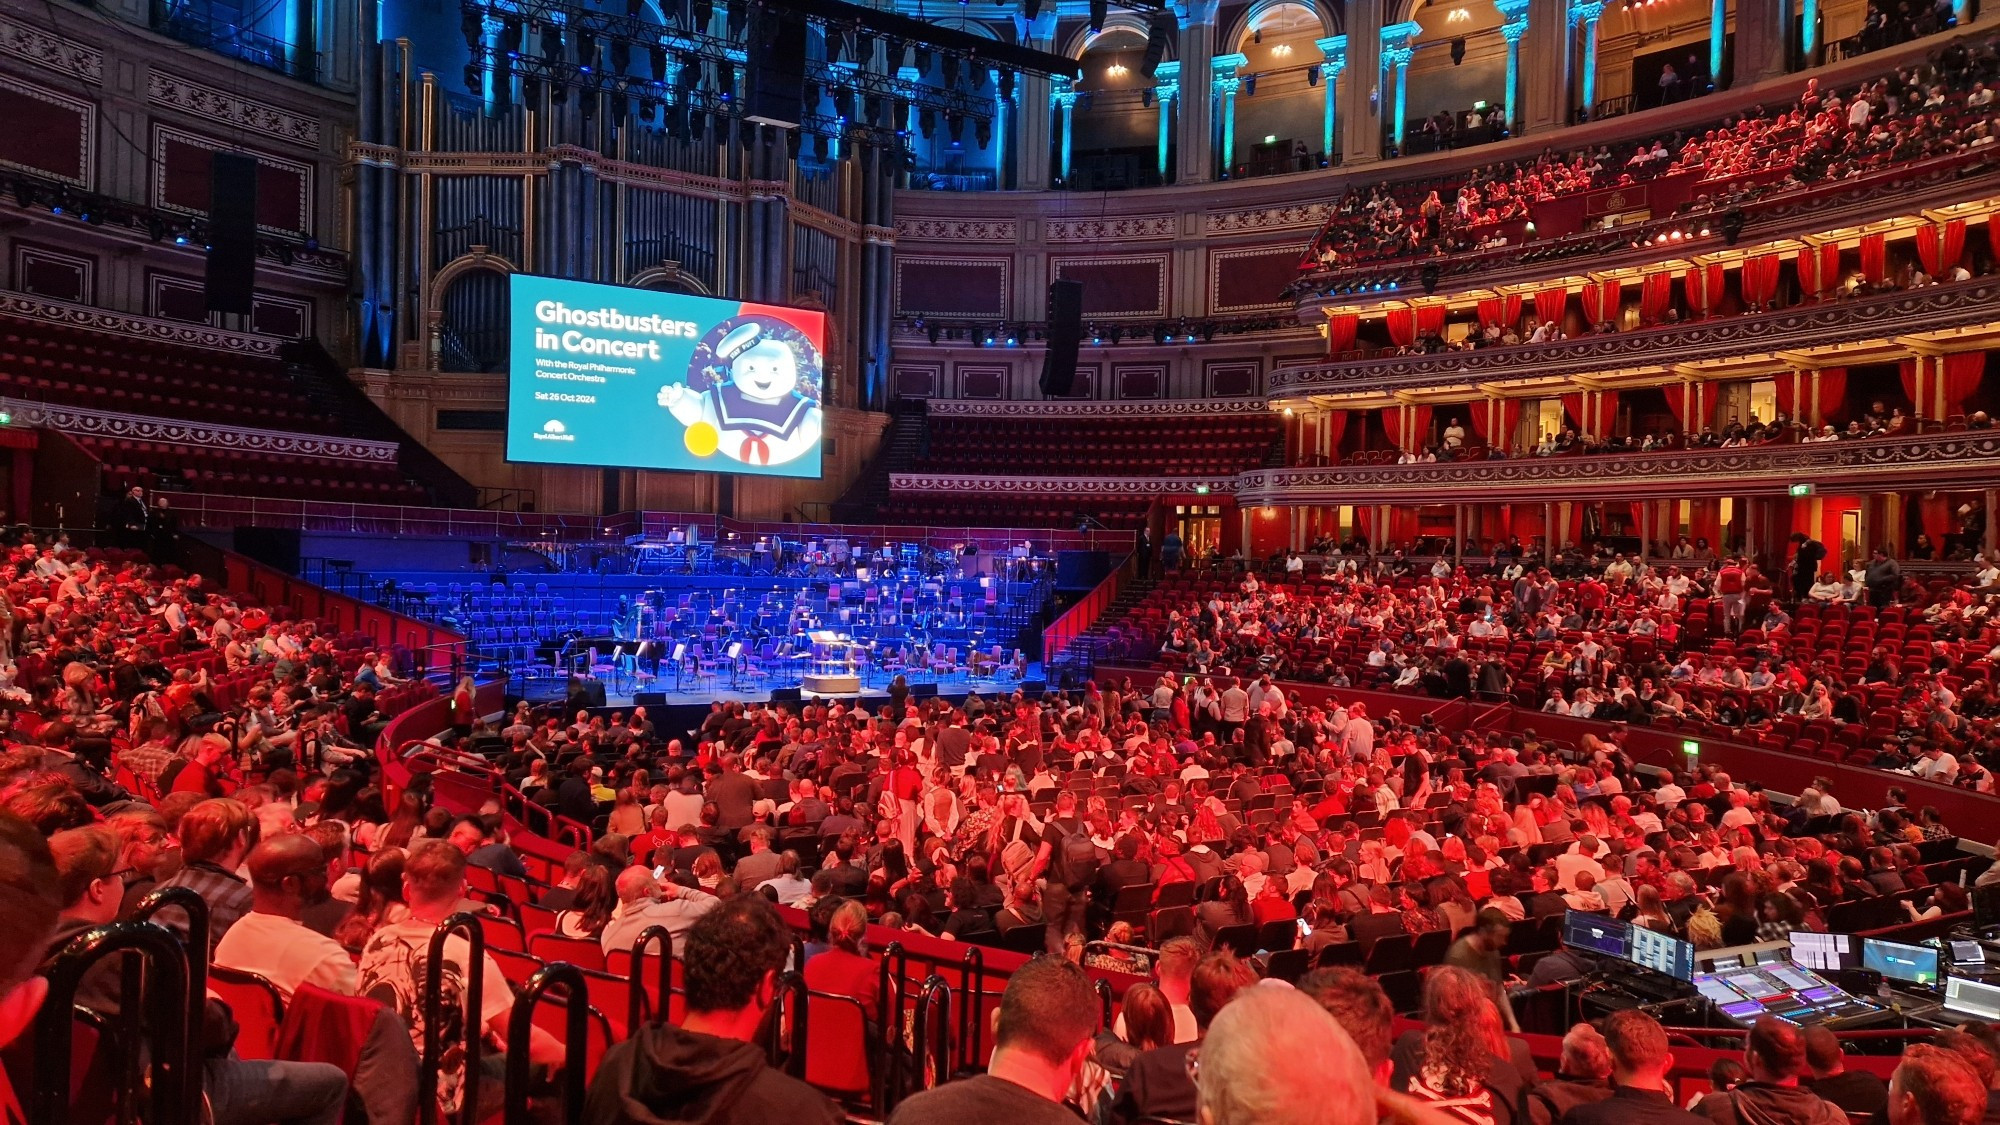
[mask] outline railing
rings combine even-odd
[[[103,1030],[123,1037],[120,1046],[128,1064],[142,1056],[136,1048],[140,1027],[145,1027],[151,1079],[143,1092],[138,1083],[120,1083],[121,1089],[85,1088],[80,1100],[91,1103],[121,1101],[116,1120],[134,1120],[139,1110],[129,1101],[145,1095],[151,1103],[145,1119],[158,1125],[194,1125],[201,1120],[201,1076],[196,1051],[200,1039],[188,1037],[189,1010],[203,1011],[202,994],[189,989],[189,958],[180,942],[167,929],[140,921],[93,928],[71,939],[43,968],[48,990],[34,1025],[33,1080],[25,1107],[29,1125],[68,1125],[74,1110],[105,1107],[71,1105],[72,1069],[77,1038],[75,998],[86,973],[110,956],[144,957],[146,971],[125,973],[122,1019]],[[140,1005],[133,986],[143,981],[144,999]],[[100,1035],[96,1048],[108,1047]]]
[[[1073,604],[1042,631],[1042,656],[1045,671],[1069,646],[1072,641],[1086,633],[1117,597],[1125,578],[1134,573],[1136,555],[1126,555],[1107,576],[1082,598]]]
[[[261,527],[317,532],[439,537],[472,540],[591,540],[621,534],[621,527],[597,516],[281,499],[189,493],[173,497],[183,526],[209,528]]]
[[[461,911],[445,919],[430,937],[423,995],[424,1030],[417,1093],[419,1125],[437,1125],[441,1118],[438,1084],[445,1046],[441,1035],[447,1024],[443,1014],[443,974],[446,967],[446,942],[456,933],[468,945],[463,964],[472,968],[484,964],[485,946],[483,926],[477,914]],[[484,973],[475,970],[463,973],[465,1021],[460,1063],[462,1076],[459,1118],[461,1125],[475,1125],[482,1120],[477,1115],[481,1048],[487,1032],[483,1019],[482,988]]]
[[[296,44],[240,25],[220,15],[208,0],[151,0],[150,21],[152,29],[183,42],[308,82],[318,81],[317,59],[310,43]],[[273,9],[267,7],[260,9],[268,15]]]
[[[530,1047],[535,1027],[534,1013],[551,988],[563,989],[565,1018],[562,1115],[557,1119],[566,1123],[582,1123],[586,1089],[590,1007],[585,978],[577,966],[558,961],[535,972],[514,1000],[508,1027],[505,1081],[505,1125],[531,1125],[539,1119],[530,1108],[531,1072]],[[474,1084],[478,1078],[468,1070],[467,1086]]]

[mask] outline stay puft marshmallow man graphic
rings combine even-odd
[[[753,315],[718,324],[696,347],[685,384],[664,384],[657,393],[657,402],[685,427],[684,441],[690,453],[703,459],[717,453],[748,466],[766,467],[788,463],[819,446],[823,415],[816,395],[819,359],[814,342],[796,327],[775,318]]]

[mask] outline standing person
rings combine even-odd
[[[1170,574],[1179,571],[1183,550],[1183,541],[1177,529],[1170,526],[1161,540],[1161,558],[1163,571]]]
[[[180,523],[178,514],[170,505],[168,497],[164,494],[156,494],[147,525],[149,540],[148,553],[151,561],[158,567],[178,563],[178,539]]]
[[[1801,532],[1793,532],[1789,539],[1793,547],[1792,574],[1793,602],[1805,602],[1818,576],[1821,562],[1827,557],[1827,550],[1823,544]]]
[[[1872,549],[1864,572],[1869,604],[1875,608],[1884,608],[1893,603],[1902,586],[1902,573],[1899,565],[1889,554],[1885,547],[1878,545]]]
[[[114,509],[113,527],[117,531],[120,546],[128,549],[143,548],[146,544],[150,516],[141,486],[132,485],[118,501]]]
[[[768,1064],[758,1033],[780,990],[778,979],[790,952],[791,934],[762,895],[747,894],[731,898],[703,916],[687,933],[684,949],[686,1016],[681,1025],[649,1024],[606,1052],[589,1090],[584,1119],[595,1125],[769,1125],[842,1125],[845,1116],[829,1098]],[[1094,1012],[1094,994],[1085,1006]]]
[[[1134,550],[1137,575],[1142,578],[1151,578],[1151,566],[1153,555],[1153,543],[1148,529],[1142,527],[1137,533]]]
[[[1000,1002],[994,1051],[986,1073],[910,1096],[891,1114],[887,1125],[1076,1125],[1077,1119],[1063,1101],[1091,1053],[1097,1022],[1097,998],[1083,969],[1060,958],[1044,956],[1033,959],[1010,976]]]
[[[1729,557],[1717,572],[1715,586],[1723,611],[1725,628],[1732,636],[1742,631],[1747,599],[1747,573],[1741,557]]]

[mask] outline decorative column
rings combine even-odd
[[[1735,61],[1732,85],[1739,87],[1786,74],[1786,46],[1790,5],[1784,0],[1740,0],[1737,15],[1735,42]]]
[[[1529,28],[1529,0],[1496,0],[1496,7],[1504,21],[1500,29],[1507,48],[1506,65],[1504,119],[1510,133],[1517,132],[1522,118],[1520,102],[1520,45]]]
[[[1180,60],[1178,102],[1177,184],[1206,183],[1213,178],[1214,147],[1213,126],[1213,95],[1211,68],[1218,0],[1193,0],[1184,7],[1175,5],[1182,24],[1178,56]]]
[[[1422,29],[1418,23],[1409,21],[1382,27],[1380,34],[1382,47],[1380,62],[1383,78],[1382,87],[1387,95],[1384,99],[1384,111],[1389,117],[1392,142],[1400,155],[1405,130],[1405,97],[1408,68],[1414,53],[1412,43]]]
[[[1061,123],[1060,155],[1056,174],[1066,185],[1071,172],[1073,141],[1073,115],[1078,96],[1072,85],[1072,80],[1065,76],[1055,76],[1052,80],[1051,106],[1060,111]]]
[[[992,128],[993,163],[995,178],[993,186],[995,190],[1005,190],[1005,172],[1008,153],[1008,140],[1015,116],[1013,98],[1001,94],[1002,70],[996,69],[990,72],[995,91],[995,116]]]
[[[1156,70],[1153,90],[1158,111],[1157,168],[1163,184],[1168,178],[1175,102],[1178,96],[1181,65],[1178,61],[1160,63]]]
[[[1523,38],[1522,69],[1518,91],[1521,107],[1518,116],[1523,134],[1532,134],[1562,127],[1569,123],[1575,58],[1568,20],[1568,0],[1529,0],[1529,27]]]
[[[1342,103],[1339,121],[1343,165],[1368,163],[1381,158],[1381,121],[1382,103],[1380,73],[1381,44],[1380,30],[1385,0],[1349,0],[1345,10],[1347,43],[1346,74],[1347,80],[1340,96]]]
[[[1721,78],[1727,34],[1727,0],[1711,0],[1710,21],[1710,36],[1708,81],[1713,90],[1721,90]],[[1813,28],[1816,16],[1818,0],[1804,0],[1806,37],[1809,45],[1807,49],[1809,57],[1816,34]]]
[[[1347,66],[1346,35],[1337,35],[1316,40],[1316,45],[1322,52],[1324,60],[1321,70],[1325,97],[1322,150],[1329,167],[1335,162],[1338,94],[1337,96],[1338,79]]]
[[[1220,119],[1220,178],[1229,179],[1233,165],[1234,123],[1236,97],[1241,85],[1240,71],[1247,63],[1247,57],[1241,53],[1213,56],[1211,61],[1213,90],[1217,100]]]
[[[1043,108],[1050,104],[1053,83],[1049,76],[1023,71],[1018,80],[1017,103],[1023,112],[1009,115],[1019,132],[1015,138],[1016,186],[1019,190],[1045,190],[1049,185],[1051,140],[1049,133],[1054,115]],[[1032,21],[1017,16],[1014,20],[1018,41],[1034,50],[1052,51],[1056,22],[1052,5]]]
[[[1573,36],[1579,23],[1583,29],[1579,115],[1580,119],[1587,120],[1594,114],[1599,24],[1604,6],[1602,0],[1571,0],[1568,11],[1569,27]]]

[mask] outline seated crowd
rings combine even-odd
[[[1994,142],[1993,89],[2000,80],[2000,45],[1988,38],[1969,38],[1940,47],[1924,62],[1836,94],[1821,94],[1814,78],[1791,106],[1775,113],[1759,108],[1702,130],[1678,130],[1660,137],[1563,153],[1545,152],[1532,158],[1474,169],[1461,180],[1355,187],[1340,201],[1301,265],[1307,270],[1330,270],[1392,258],[1455,253],[1504,245],[1521,237],[1535,202],[1689,172],[1702,175],[1695,207],[1736,205],[1778,191],[1855,176],[1900,163],[1964,152]]]
[[[612,955],[653,925],[668,930],[683,969],[684,1011],[678,1020],[635,1028],[597,1064],[586,1121],[839,1121],[831,1100],[767,1065],[759,1034],[799,935],[810,989],[851,998],[875,1021],[892,1019],[867,943],[871,932],[1048,951],[1013,974],[1002,997],[987,1074],[905,1099],[894,1123],[1066,1121],[1065,1100],[1114,1123],[1162,1119],[1227,1123],[1457,1119],[1596,1123],[1579,1091],[1541,1081],[1511,1032],[1514,995],[1570,974],[1546,924],[1567,908],[1611,913],[1712,946],[1832,923],[1842,911],[1890,907],[1922,917],[1963,911],[1964,893],[1949,875],[1950,832],[1933,811],[1846,811],[1825,785],[1785,806],[1707,766],[1680,776],[1638,770],[1613,735],[1573,746],[1295,702],[1267,680],[1218,692],[1164,678],[1149,690],[861,705],[717,703],[699,728],[675,738],[639,714],[538,716],[525,705],[496,726],[465,716],[447,752],[596,829],[550,884],[534,883],[497,800],[455,816],[421,774],[385,806],[373,757],[326,760],[307,783],[282,780],[302,759],[274,740],[218,757],[198,748],[155,804],[124,790],[84,799],[118,772],[48,717],[31,736],[17,722],[0,807],[9,869],[53,864],[30,890],[49,927],[27,927],[42,947],[131,913],[152,885],[187,887],[208,902],[210,964],[263,977],[291,1003],[368,998],[408,1035],[399,1053],[370,1040],[368,1080],[353,1085],[371,1120],[409,1120],[429,949],[439,924],[461,910],[537,911],[554,933]],[[225,1004],[214,1002],[203,1082],[218,1122],[339,1120],[351,1075],[325,1062],[244,1059]],[[1667,1062],[1658,1025],[1613,1023],[1554,1080],[1656,1100]],[[454,1013],[476,975],[480,1009],[452,1022],[500,1046],[515,1003],[508,973],[455,937],[442,943]],[[1722,1106],[1798,1078],[1802,1047],[1776,1025],[1751,1038],[1748,1082],[1697,1112],[1723,1124]],[[355,679],[303,629],[305,652],[254,666],[301,699]],[[490,1106],[504,1060],[489,1049],[476,1072],[450,1050],[434,1075],[440,1107]],[[1905,1062],[1904,1098],[1952,1104],[1979,1076],[1950,1052]],[[1147,978],[1124,991],[1121,1021],[1100,1035],[1087,968]],[[179,773],[243,762],[265,778],[230,797],[178,786]],[[1304,604],[1249,579],[1226,612],[1237,637],[1243,617]],[[1321,614],[1366,596],[1370,611],[1432,595],[1336,581]],[[1402,941],[1429,978],[1356,972],[1383,940]],[[189,592],[195,640],[213,646],[220,598]],[[563,1063],[562,1043],[538,1029],[528,1048],[542,1072]],[[1540,567],[1522,575],[1535,618],[1556,582]],[[1607,595],[1611,611],[1664,577],[1640,571]],[[1424,1012],[1425,1029],[1391,1039],[1394,1010]],[[1311,1067],[1267,1068],[1279,1037]],[[1971,1125],[1972,1118],[1905,1112],[1901,1124]],[[116,971],[105,964],[93,1001],[117,1005]],[[523,899],[474,892],[467,870]]]
[[[1882,551],[1829,577],[1824,546],[1797,535],[1789,574],[1772,576],[1740,557],[1702,559],[1690,543],[1683,558],[1656,565],[1596,546],[1545,561],[1518,544],[1499,546],[1490,567],[1456,566],[1443,557],[1423,568],[1399,551],[1380,556],[1334,554],[1311,582],[1287,560],[1284,583],[1211,576],[1165,587],[1114,631],[1105,656],[1150,659],[1193,678],[1189,685],[1138,689],[1141,695],[1171,689],[1165,705],[1185,709],[1195,729],[1250,720],[1263,686],[1276,679],[1503,700],[1575,717],[1643,724],[1703,723],[1753,736],[1781,731],[1812,739],[1813,752],[1993,792],[2000,763],[2000,703],[1989,683],[2000,635],[1990,620],[1991,594],[1919,585]],[[2000,563],[1980,561],[1975,588],[2000,578]],[[1250,686],[1226,686],[1232,673]]]

